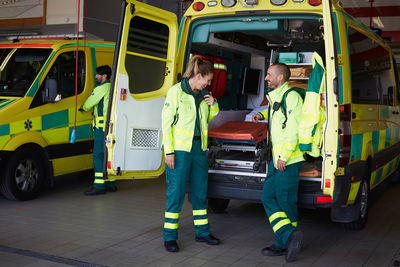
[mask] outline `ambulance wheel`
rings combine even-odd
[[[371,179],[363,179],[360,185],[359,194],[358,199],[357,197],[356,202],[354,205],[354,212],[356,212],[359,214],[357,219],[355,221],[347,223],[343,223],[343,225],[346,229],[351,230],[360,230],[364,228],[366,224],[368,215],[369,203],[369,180]]]
[[[230,201],[229,199],[213,198],[208,198],[208,208],[214,213],[224,213],[226,210],[228,206]]]
[[[43,158],[40,151],[32,147],[26,147],[16,150],[11,156],[5,168],[3,178],[0,184],[0,189],[5,198],[12,200],[30,200],[36,197],[40,192],[44,183],[45,177],[45,170]]]

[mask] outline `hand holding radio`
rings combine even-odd
[[[203,96],[204,99],[206,103],[210,106],[211,106],[215,103],[215,99],[212,95],[212,93],[207,91]]]

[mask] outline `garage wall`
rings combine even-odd
[[[120,19],[121,12],[122,2],[121,0],[86,0],[85,5],[87,16],[87,33],[104,40],[109,41],[116,41]],[[143,0],[144,3],[164,9],[174,13],[178,15],[178,10],[180,1],[176,0],[163,0],[159,1],[151,0]]]

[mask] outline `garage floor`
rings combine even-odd
[[[77,175],[59,179],[56,183],[56,188],[45,192],[36,200],[25,202],[8,201],[0,196],[0,266],[172,266],[281,266],[286,265],[284,257],[267,257],[260,254],[261,248],[271,244],[274,237],[261,204],[238,201],[231,202],[226,214],[210,214],[209,218],[213,234],[224,242],[219,246],[211,247],[195,241],[190,203],[185,200],[181,216],[178,242],[182,251],[178,253],[167,253],[163,247],[162,232],[166,186],[164,177],[152,180],[118,181],[118,192],[100,196],[86,197],[82,193],[90,184],[90,180]],[[369,223],[363,231],[347,231],[338,224],[330,222],[328,210],[300,210],[299,228],[303,231],[305,237],[303,249],[296,262],[287,265],[302,266],[400,266],[400,185],[385,185],[372,195],[374,202],[370,210]]]

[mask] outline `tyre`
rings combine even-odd
[[[230,199],[213,198],[209,198],[208,201],[208,206],[210,210],[214,213],[224,213],[227,208],[229,204]]]
[[[366,224],[368,215],[369,203],[369,176],[368,179],[363,179],[360,185],[358,200],[357,198],[356,202],[353,207],[354,211],[355,212],[359,213],[358,217],[355,221],[347,223],[343,223],[343,225],[346,229],[353,230],[360,230],[364,228]]]
[[[46,174],[45,169],[45,165],[42,154],[39,150],[30,147],[26,147],[17,150],[13,153],[8,162],[3,173],[3,178],[0,184],[0,189],[5,198],[12,200],[30,200],[36,197],[40,192],[44,183]]]

